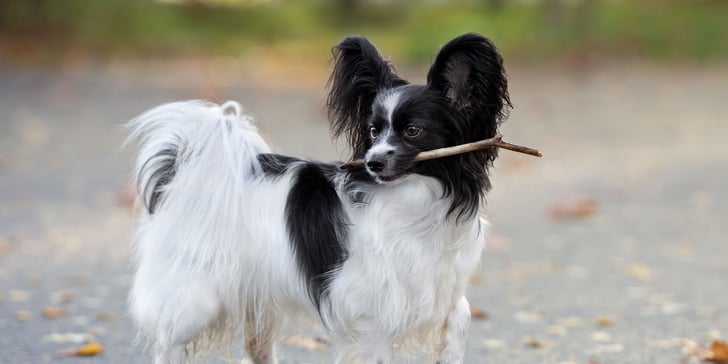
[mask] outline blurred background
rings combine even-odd
[[[130,280],[129,239],[135,213],[130,176],[134,147],[121,147],[127,132],[120,125],[148,108],[167,101],[198,98],[240,101],[277,152],[327,161],[347,159],[346,151],[329,137],[324,101],[332,46],[349,34],[361,34],[372,40],[403,77],[421,83],[438,47],[459,34],[476,31],[494,40],[506,60],[514,109],[501,130],[509,141],[542,149],[542,160],[503,151],[492,172],[494,189],[488,195],[487,213],[491,226],[481,269],[472,277],[469,295],[474,315],[466,363],[675,363],[715,361],[728,334],[728,191],[727,101],[728,97],[728,2],[717,0],[533,0],[429,1],[356,0],[327,1],[239,0],[4,0],[0,4],[0,363],[129,363],[146,362],[124,307]],[[327,363],[330,350],[321,329],[304,327],[289,334],[278,353],[282,363]],[[212,362],[240,362],[238,348]]]

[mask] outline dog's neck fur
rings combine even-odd
[[[448,313],[464,293],[468,274],[477,266],[483,246],[483,225],[477,216],[459,221],[448,213],[452,199],[442,197],[443,187],[438,179],[414,174],[393,185],[369,185],[374,191],[366,203],[347,203],[345,209],[350,219],[357,222],[350,229],[347,241],[348,257],[337,272],[337,279],[332,281],[321,313],[325,324],[331,329],[352,336],[371,336],[376,333],[395,341],[408,337],[423,338],[437,332]],[[364,315],[369,320],[361,320]]]

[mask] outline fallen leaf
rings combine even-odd
[[[59,343],[68,343],[79,344],[83,343],[92,342],[95,340],[93,335],[90,333],[78,333],[70,332],[68,333],[53,333],[49,335],[44,336],[43,340],[48,342]]]
[[[9,301],[19,303],[28,301],[29,297],[29,293],[27,291],[17,290],[11,290],[9,296]]]
[[[591,334],[592,341],[593,340],[599,342],[608,342],[612,340],[611,336],[609,333],[601,331],[596,331]]]
[[[549,327],[548,326],[547,332],[552,335],[559,336],[565,336],[568,332],[567,328],[563,326],[557,325],[553,325]]]
[[[488,316],[487,312],[472,305],[470,305],[471,316],[473,319],[480,320],[484,320],[488,318]]]
[[[535,338],[529,336],[529,337],[524,338],[524,344],[528,347],[539,349],[544,348],[551,346],[551,343],[546,341],[539,340]]]
[[[25,310],[21,310],[16,312],[16,317],[18,321],[27,321],[31,319],[32,317],[32,312]]]
[[[728,345],[726,342],[717,340],[712,342],[710,348],[710,352],[708,356],[704,358],[704,360],[715,363],[719,363],[723,364],[728,363]]]
[[[469,283],[469,284],[473,285],[477,285],[482,283],[483,281],[483,276],[478,273],[474,273],[470,276]]]
[[[285,345],[296,346],[304,349],[310,351],[323,351],[327,345],[327,341],[324,339],[319,337],[297,336],[289,336],[284,342]]]
[[[18,238],[14,236],[10,236],[5,238],[0,238],[0,256],[4,255],[16,249],[20,246],[20,242]]]
[[[652,270],[648,267],[642,264],[637,263],[633,263],[628,265],[625,270],[626,274],[631,277],[643,281],[648,281],[653,278],[653,274]]]
[[[577,219],[586,217],[596,213],[598,204],[594,198],[588,197],[581,197],[553,204],[549,211],[549,215],[552,219],[557,220]]]
[[[611,326],[615,323],[614,322],[613,318],[606,316],[598,316],[596,319],[596,324],[599,326],[604,327]]]
[[[524,311],[518,311],[515,315],[516,322],[517,321],[521,323],[532,323],[537,322],[541,320],[541,315],[537,313]]]
[[[84,346],[76,348],[72,348],[63,350],[58,355],[65,356],[92,356],[97,355],[103,352],[104,348],[100,343],[93,342]]]
[[[114,321],[118,319],[118,317],[116,314],[108,312],[101,312],[103,313],[99,313],[96,315],[96,319],[100,321],[109,322]]]
[[[560,325],[561,325],[567,328],[574,328],[581,327],[585,326],[585,319],[578,317],[567,317],[559,320]]]
[[[56,304],[67,303],[68,303],[74,300],[75,296],[73,292],[67,291],[58,291],[53,293],[52,293],[50,298],[52,303]]]
[[[56,306],[48,306],[43,308],[42,312],[43,316],[44,316],[48,318],[59,318],[67,315],[68,314],[68,310],[64,308]]]
[[[483,344],[485,348],[493,350],[496,349],[502,349],[506,347],[506,343],[504,341],[496,339],[488,339],[483,341]]]

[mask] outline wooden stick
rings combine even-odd
[[[541,152],[536,149],[524,146],[517,145],[506,142],[502,140],[503,136],[499,134],[492,138],[455,146],[443,148],[422,152],[416,155],[414,161],[421,161],[433,159],[465,153],[480,150],[494,146],[505,149],[538,157],[542,157]],[[348,170],[365,167],[365,161],[362,159],[343,163],[339,168],[342,170]]]

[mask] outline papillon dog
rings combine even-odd
[[[200,101],[173,102],[151,109],[130,122],[131,137],[140,144],[135,172],[140,203],[146,208],[137,226],[133,253],[135,269],[129,300],[131,315],[157,364],[184,362],[200,344],[220,343],[234,337],[244,340],[246,353],[253,364],[276,363],[275,341],[292,316],[307,315],[323,327],[333,347],[335,363],[393,363],[396,350],[415,344],[439,363],[463,363],[471,312],[465,294],[468,280],[478,264],[484,245],[485,223],[481,218],[485,194],[491,188],[488,171],[497,155],[496,148],[420,162],[413,159],[420,152],[494,137],[510,103],[502,57],[491,41],[477,34],[465,34],[450,41],[439,50],[422,86],[403,80],[365,37],[349,36],[333,48],[333,71],[328,84],[327,104],[333,136],[344,136],[354,159],[365,159],[365,168],[342,170],[339,163],[321,163],[273,153],[236,102],[217,104]]]

